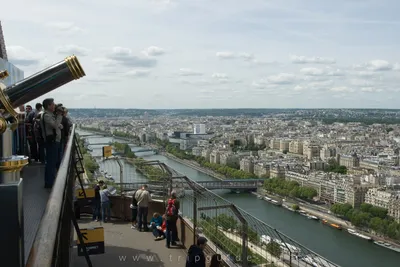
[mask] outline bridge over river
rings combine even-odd
[[[258,188],[263,186],[265,179],[237,179],[231,180],[206,181],[195,181],[199,184],[205,188],[213,190],[216,189],[243,190],[255,190]],[[122,183],[122,185],[126,191],[135,190],[139,188],[144,183]],[[151,182],[149,185],[149,191],[158,191],[160,188],[165,187],[165,182]],[[184,182],[174,181],[174,188],[178,188],[191,189],[188,183]]]

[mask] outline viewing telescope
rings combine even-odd
[[[13,118],[15,123],[17,114],[14,109],[47,93],[67,83],[85,76],[85,73],[76,56],[70,56],[64,60],[49,67],[25,79],[7,87],[0,83],[0,112],[4,119],[9,120]],[[8,71],[0,71],[0,79],[2,75],[5,79],[8,75]],[[0,127],[0,134],[5,132],[1,130],[4,127]]]
[[[0,154],[0,184],[5,176],[10,176],[12,172],[16,175],[15,179],[19,179],[17,172],[23,168],[28,162],[27,156],[13,156],[12,149],[12,133],[18,126],[18,114],[14,109],[23,105],[67,83],[85,76],[85,73],[80,64],[76,56],[71,56],[66,58],[62,61],[51,66],[25,79],[7,87],[0,82]],[[6,78],[10,75],[6,70],[0,71],[0,80]]]

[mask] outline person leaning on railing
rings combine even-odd
[[[56,108],[54,101],[51,97],[43,101],[43,107],[45,111],[42,116],[41,121],[42,134],[44,139],[46,152],[45,182],[45,188],[50,188],[53,186],[56,175],[56,171],[59,166],[57,166],[58,161],[62,124],[61,126],[62,114],[62,109]]]

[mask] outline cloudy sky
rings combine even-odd
[[[95,0],[73,0],[67,1],[41,0],[13,0],[2,4],[1,18],[10,61],[25,71],[26,77],[73,54],[77,55],[87,75],[82,79],[70,83],[47,95],[69,107],[126,108],[235,108],[243,107],[276,108],[297,108],[365,107],[398,108],[397,101],[400,95],[400,64],[399,39],[400,21],[398,17],[400,0],[338,0],[334,1],[318,0],[282,0],[278,1],[258,0]]]

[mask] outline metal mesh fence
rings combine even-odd
[[[118,188],[119,193],[123,192],[128,193],[136,190],[146,183],[153,198],[166,200],[172,190],[176,191],[181,204],[180,215],[192,223],[198,234],[203,235],[210,241],[209,245],[212,250],[222,255],[225,261],[238,266],[293,266],[306,267],[310,266],[321,267],[334,267],[338,266],[312,251],[243,210],[192,180],[178,173],[161,162],[155,161],[146,162],[142,165],[135,165],[136,168],[126,168],[125,164],[130,164],[125,161],[119,164],[115,158],[108,160],[99,160],[100,170],[94,177],[105,180],[110,184]],[[140,173],[146,170],[146,166],[152,166],[156,179],[152,179],[151,175],[147,172],[148,179],[137,177],[137,169]],[[159,170],[164,175],[160,176]]]

